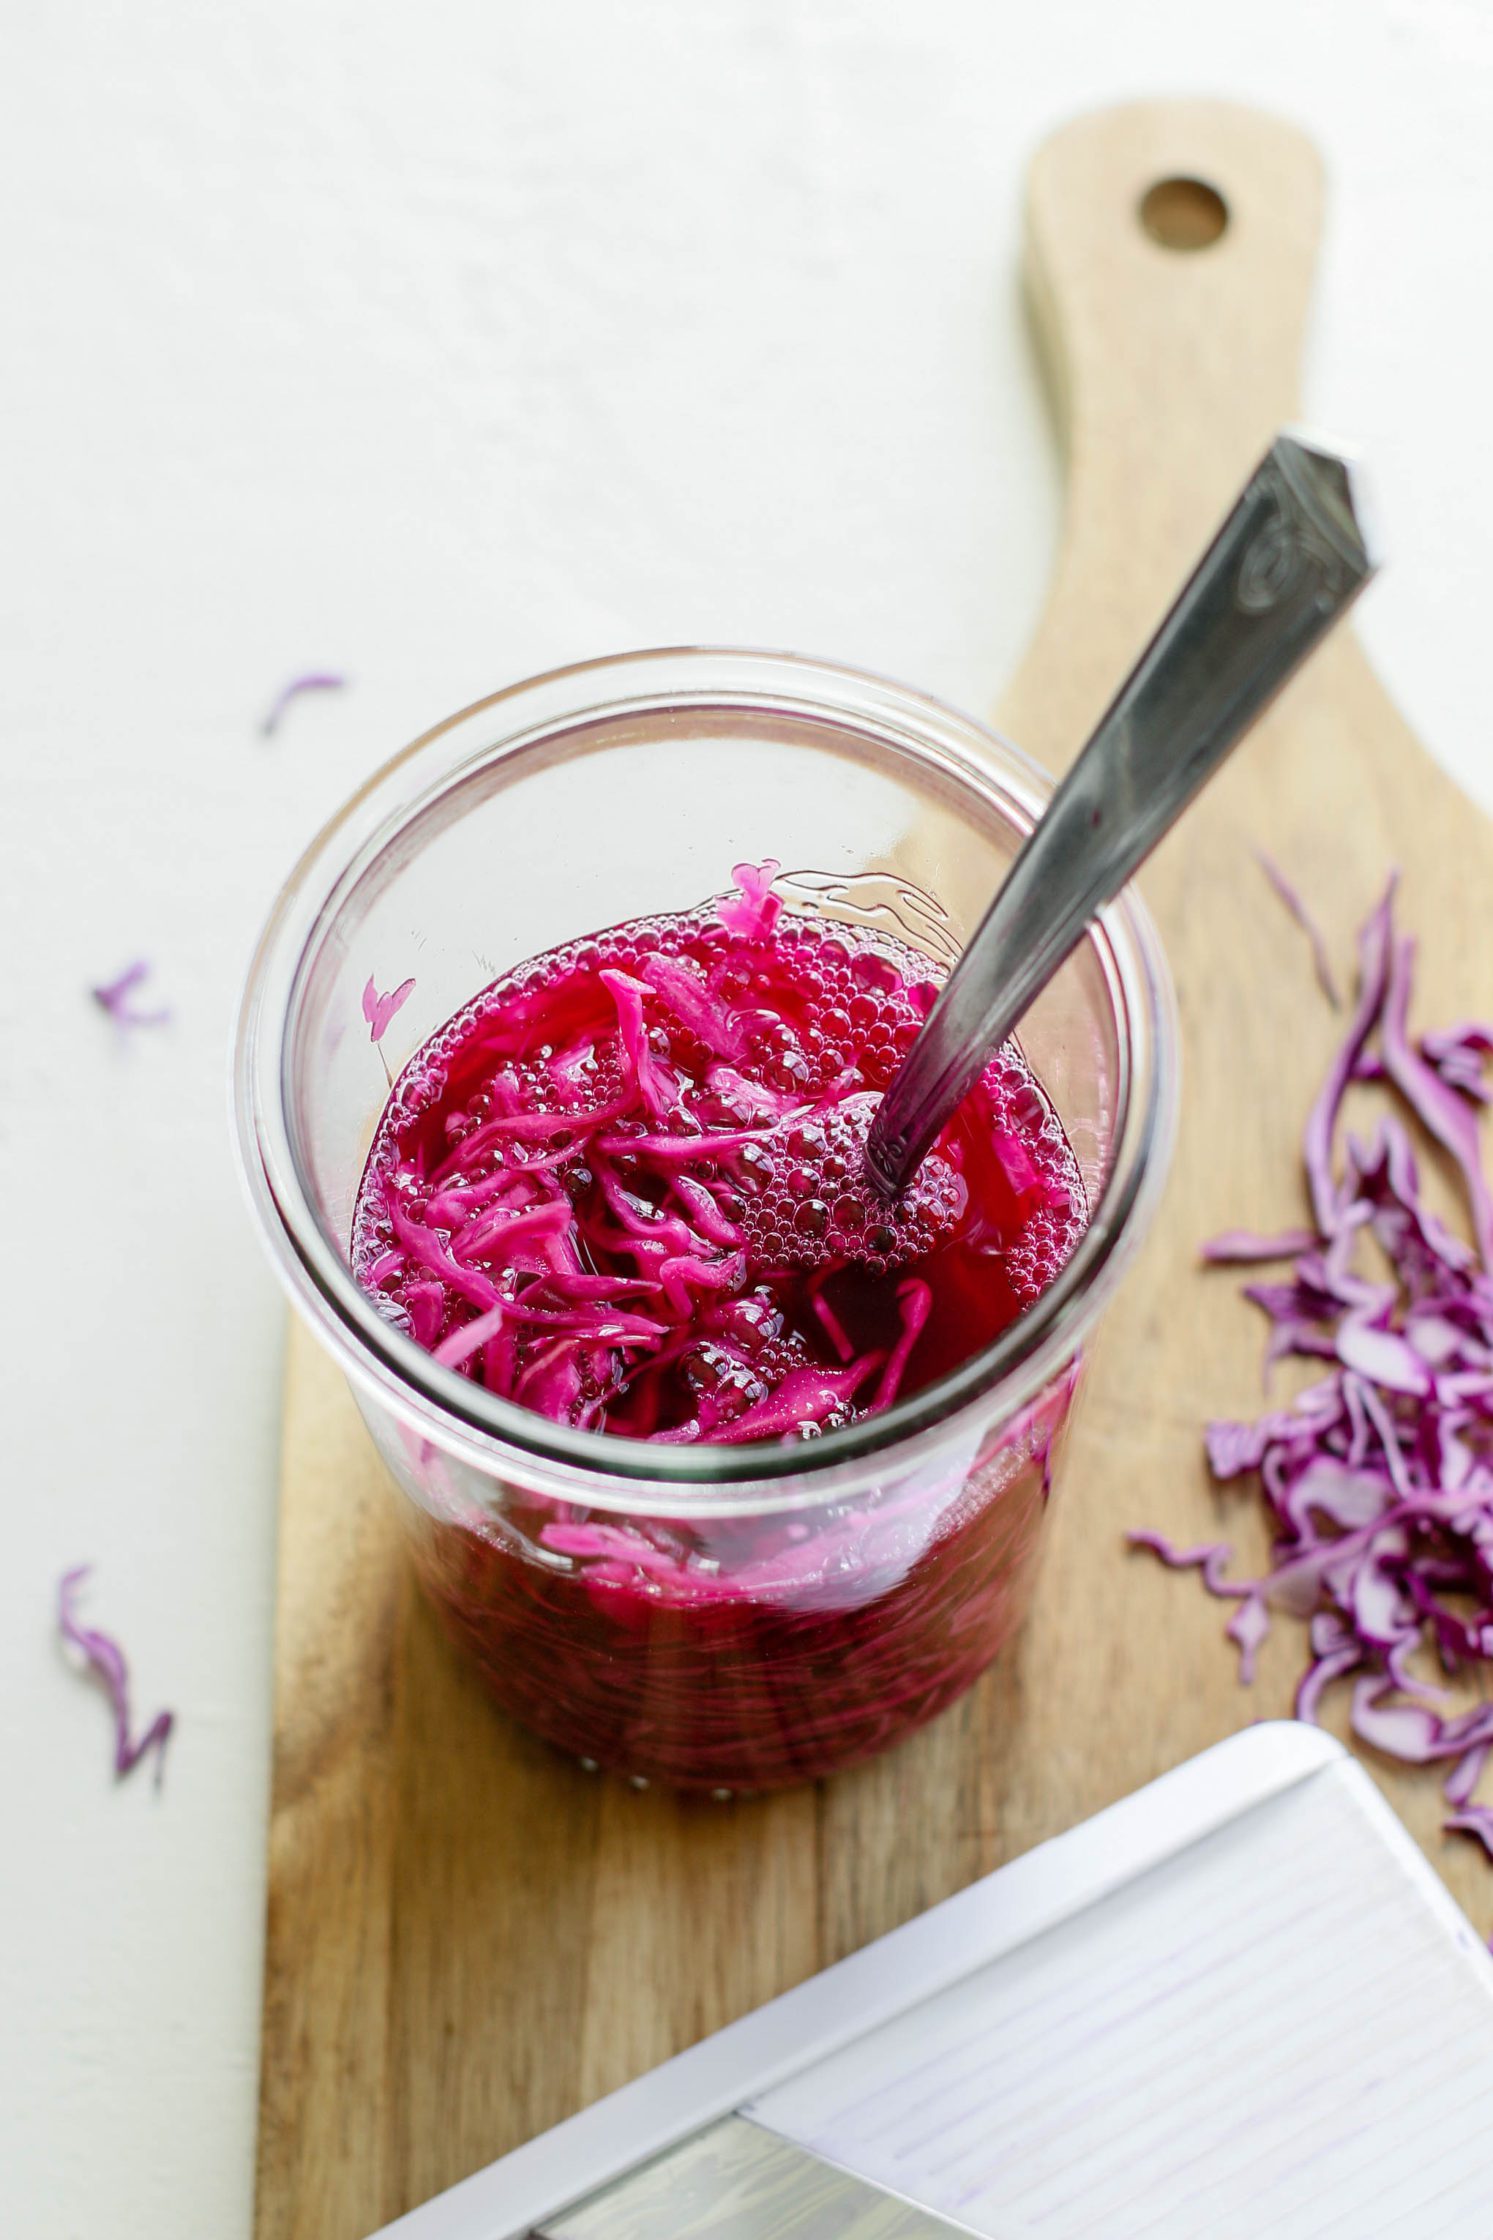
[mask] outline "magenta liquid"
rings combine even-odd
[[[893,1405],[987,1347],[1060,1270],[1082,1231],[1087,1209],[1075,1159],[1051,1105],[1012,1045],[988,1067],[899,1206],[889,1211],[864,1182],[859,1155],[870,1113],[937,992],[927,960],[878,932],[782,911],[766,867],[740,867],[738,893],[694,912],[636,921],[537,959],[495,983],[429,1041],[396,1083],[369,1158],[355,1219],[355,1270],[383,1312],[456,1372],[549,1419],[625,1439],[701,1446],[807,1440]],[[417,1548],[426,1586],[507,1707],[564,1749],[638,1777],[731,1791],[817,1775],[874,1750],[950,1702],[987,1663],[1020,1615],[1071,1377],[980,1453],[840,1506],[774,1516],[650,1519],[552,1503],[512,1488],[502,1511],[421,1512]]]

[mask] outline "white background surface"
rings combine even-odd
[[[1034,619],[1056,534],[1057,473],[1015,290],[1020,170],[1035,141],[1075,108],[1155,90],[1258,99],[1316,131],[1336,189],[1307,404],[1368,447],[1395,566],[1363,613],[1364,636],[1433,749],[1493,803],[1484,693],[1490,457],[1493,14],[1482,0],[1253,0],[1251,7],[976,0],[534,0],[282,0],[232,8],[55,0],[10,14],[0,59],[0,204],[7,218],[0,388],[0,1149],[5,1171],[6,1540],[0,1600],[0,2225],[15,2240],[241,2240],[249,2225],[261,1928],[280,1308],[241,1210],[226,1143],[224,1069],[235,992],[258,919],[301,842],[364,772],[432,719],[537,667],[630,645],[700,638],[794,646],[897,673],[983,711]],[[109,1780],[106,1711],[59,1660],[50,1617],[56,1574],[93,1558],[91,1612],[133,1646],[141,1708],[181,1710],[164,1792]],[[145,952],[175,1026],[123,1044],[83,991]],[[278,683],[302,667],[345,669],[349,691],[298,705],[273,743],[255,725]]]

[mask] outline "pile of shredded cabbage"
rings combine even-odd
[[[1484,1680],[1493,1654],[1493,1200],[1481,1166],[1477,1122],[1493,1028],[1473,1023],[1415,1036],[1409,1023],[1415,941],[1394,931],[1394,880],[1359,934],[1359,994],[1351,1025],[1306,1122],[1304,1156],[1312,1224],[1274,1237],[1231,1231],[1203,1248],[1212,1263],[1290,1263],[1288,1276],[1244,1287],[1271,1322],[1267,1361],[1293,1356],[1321,1361],[1325,1373],[1285,1408],[1248,1423],[1212,1422],[1206,1450],[1216,1480],[1257,1476],[1273,1526],[1272,1564],[1260,1578],[1227,1578],[1232,1549],[1222,1542],[1180,1550],[1154,1532],[1129,1537],[1172,1567],[1199,1569],[1208,1592],[1237,1604],[1226,1631],[1240,1648],[1240,1680],[1249,1682],[1274,1609],[1309,1621],[1311,1661],[1297,1688],[1296,1715],[1315,1721],[1326,1688],[1351,1678],[1351,1727],[1363,1741],[1403,1763],[1445,1766],[1446,1826],[1478,1838],[1493,1857],[1493,1806],[1473,1799],[1493,1747],[1493,1701],[1450,1712],[1446,1692],[1422,1678],[1425,1651],[1447,1678]],[[1352,1082],[1382,1081],[1451,1159],[1467,1196],[1476,1250],[1451,1232],[1424,1206],[1411,1138],[1399,1113],[1384,1113],[1367,1141],[1342,1131],[1342,1105]]]

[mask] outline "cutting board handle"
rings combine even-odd
[[[1057,132],[1032,159],[1027,189],[1027,277],[1030,305],[1053,392],[1066,468],[1065,519],[1046,611],[1001,709],[1004,729],[1052,768],[1070,760],[1240,485],[1280,425],[1296,416],[1300,359],[1322,218],[1322,166],[1313,144],[1291,125],[1232,103],[1189,100],[1140,102],[1082,117]]]

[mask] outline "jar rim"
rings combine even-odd
[[[793,1446],[656,1446],[556,1424],[448,1370],[379,1313],[357,1282],[316,1201],[290,1118],[293,1028],[311,957],[346,899],[412,821],[475,768],[528,753],[564,726],[656,712],[778,710],[876,734],[1023,833],[1039,818],[1053,783],[1033,761],[990,729],[935,698],[880,676],[795,654],[705,646],[653,649],[601,657],[547,672],[492,693],[424,733],[375,772],[311,840],[274,902],[248,971],[234,1047],[234,1122],[241,1172],[268,1253],[293,1303],[350,1380],[422,1439],[491,1475],[517,1469],[535,1489],[601,1509],[664,1515],[778,1512],[850,1498],[884,1475],[889,1455],[1017,1413],[1073,1358],[1148,1227],[1166,1171],[1176,1119],[1176,1029],[1170,978],[1152,919],[1132,887],[1106,906],[1085,933],[1112,1014],[1119,1060],[1111,1169],[1073,1255],[1039,1298],[978,1355],[884,1411]]]

